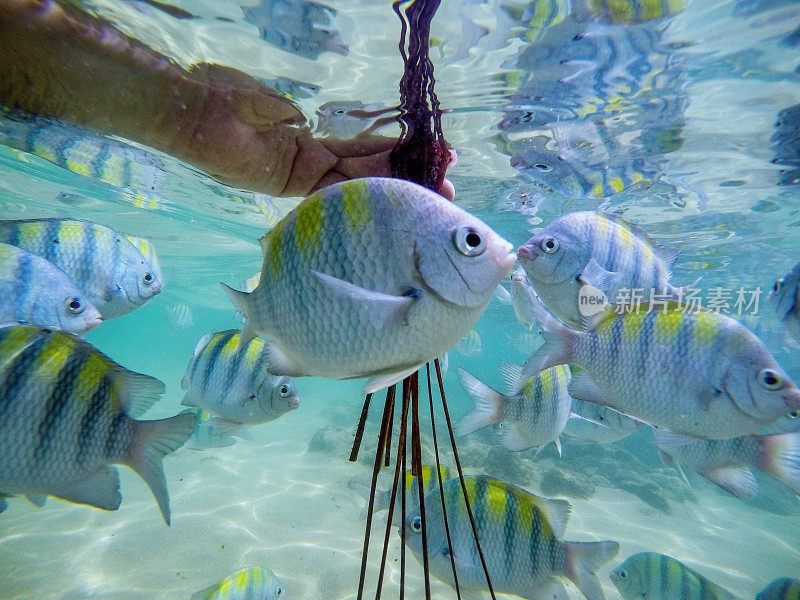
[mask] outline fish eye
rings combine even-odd
[[[482,235],[474,228],[470,226],[460,226],[455,230],[454,237],[454,243],[459,252],[466,256],[472,257],[481,255],[484,251],[486,247],[486,242]]]
[[[148,272],[143,275],[142,280],[145,285],[150,285],[154,282],[154,277],[152,273]]]
[[[533,165],[534,167],[535,168],[543,172],[548,172],[552,170],[552,166],[542,163],[538,163]]]
[[[445,556],[448,556],[450,553],[450,548],[447,546],[446,546],[442,549],[441,553]]]
[[[421,517],[417,516],[412,520],[411,525],[412,530],[417,533],[421,531],[422,527]]]
[[[84,309],[84,305],[80,299],[75,297],[71,297],[67,299],[66,305],[69,312],[76,315],[82,313]]]
[[[779,280],[775,282],[773,286],[773,291],[777,293],[778,292],[781,290],[782,285],[782,281],[780,280]]]
[[[276,590],[276,595],[279,596],[282,594],[282,588],[280,587],[279,586]]]
[[[788,412],[788,418],[792,420],[796,419],[800,414],[796,409],[795,411]]]
[[[559,247],[559,243],[558,240],[552,237],[548,237],[543,240],[540,244],[540,248],[546,253],[551,254],[557,251]]]
[[[290,390],[289,389],[288,385],[285,384],[281,385],[281,386],[279,391],[281,396],[284,397],[288,395]]]
[[[771,369],[764,369],[758,372],[758,380],[760,385],[767,390],[777,390],[783,385],[783,381],[779,374]]]
[[[626,579],[628,575],[627,571],[623,569],[622,571],[621,569],[618,573],[620,579]]]

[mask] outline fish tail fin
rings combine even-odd
[[[619,550],[619,544],[614,541],[603,541],[601,542],[567,542],[567,577],[572,580],[587,600],[604,600],[604,595],[595,573],[596,569],[616,556]]]
[[[135,422],[134,443],[126,464],[136,471],[150,488],[157,502],[166,523],[170,524],[169,496],[162,461],[163,457],[173,452],[183,445],[195,431],[197,416],[189,410],[169,418],[157,420]]]
[[[244,319],[244,323],[239,338],[239,349],[246,347],[248,343],[256,337],[256,333],[252,323],[252,319],[250,313],[251,302],[250,293],[236,290],[223,283],[220,283],[239,313],[243,315]]]
[[[190,600],[209,600],[219,588],[219,584],[215,583],[208,587],[193,594]]]
[[[523,367],[523,374],[521,379],[536,375],[544,369],[561,364],[567,364],[571,358],[572,339],[577,333],[550,314],[538,298],[534,296],[531,299],[531,306],[535,317],[541,328],[541,333],[544,343],[528,360]]]
[[[473,399],[475,403],[474,409],[461,420],[457,427],[458,435],[466,435],[490,425],[500,422],[503,416],[503,395],[481,381],[471,373],[459,366],[458,371],[459,377],[464,388]]]
[[[370,487],[365,484],[356,478],[352,478],[348,483],[348,487],[364,499],[366,503],[360,514],[361,519],[366,519],[368,515],[370,492]],[[386,509],[389,507],[390,492],[375,489],[373,512]]]
[[[762,470],[786,486],[796,494],[800,494],[800,433],[795,432],[781,434],[758,436],[760,450],[756,467]]]

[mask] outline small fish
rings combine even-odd
[[[321,105],[317,110],[318,121],[315,132],[342,138],[351,138],[382,125],[394,122],[394,117],[388,116],[379,118],[387,113],[398,111],[397,107],[385,107],[380,104],[364,104],[359,101],[333,101]]]
[[[295,385],[290,377],[272,375],[267,369],[265,359],[265,342],[259,338],[253,338],[244,348],[239,349],[239,332],[235,329],[205,335],[198,341],[182,382],[182,387],[186,392],[182,405],[202,408],[217,417],[212,424],[218,428],[217,434],[232,433],[243,425],[259,424],[274,420],[286,413],[299,407],[300,401]],[[229,426],[226,432],[223,425]]]
[[[431,490],[439,488],[439,476],[443,483],[450,479],[458,477],[457,470],[451,467],[439,466],[439,473],[437,477],[435,466],[425,465],[422,468],[423,495],[427,495]],[[417,478],[413,476],[411,470],[407,470],[403,482],[406,492],[406,511],[416,510],[419,505]],[[373,502],[373,511],[376,512],[389,509],[391,502],[391,490],[376,490]],[[402,519],[402,500],[399,486],[395,500],[395,507],[393,513],[393,524],[400,526]],[[359,493],[368,502],[370,494],[370,488],[362,483],[354,480],[349,483],[350,488]],[[368,511],[368,503],[361,513],[362,518],[366,518]]]
[[[660,296],[676,299],[685,297],[686,288],[676,288],[669,283],[672,267],[678,255],[677,250],[662,248],[638,227],[615,215],[591,211],[571,213],[555,220],[519,248],[518,257],[536,293],[554,315],[573,328],[582,328],[586,307],[578,304],[586,297],[580,293],[583,285],[589,285],[605,294],[611,304],[617,304],[624,290],[642,290],[644,304],[649,300],[651,292]]]
[[[494,591],[538,600],[540,592],[562,577],[571,579],[588,600],[603,600],[604,596],[594,571],[617,554],[620,545],[616,542],[570,542],[561,540],[571,506],[566,500],[540,498],[520,488],[486,476],[464,477],[471,508]],[[451,479],[444,484],[444,499],[452,545],[447,542],[439,489],[433,489],[425,497],[428,560],[430,572],[436,577],[454,587],[451,559],[455,562],[460,592],[488,590],[485,574],[476,547],[459,479]],[[417,508],[407,517],[402,534],[404,541],[422,563],[422,520]]]
[[[588,321],[588,331],[580,332],[566,327],[537,302],[534,307],[546,341],[525,364],[525,376],[558,364],[570,364],[583,368],[570,380],[569,393],[575,398],[597,402],[653,425],[689,436],[724,439],[755,433],[800,406],[800,391],[772,357],[762,342],[733,318],[706,310],[688,311],[680,304],[668,304],[665,310],[616,313],[611,306]]]
[[[101,323],[101,316],[98,310],[83,294],[63,271],[43,258],[20,248],[8,244],[0,243],[0,322],[12,321],[59,329],[78,335],[85,333]]]
[[[48,495],[107,510],[116,510],[121,502],[118,470],[111,464],[124,464],[135,470],[150,487],[166,522],[170,522],[169,499],[161,458],[177,449],[188,439],[195,427],[195,416],[184,414],[165,419],[146,421],[137,420],[163,393],[165,384],[154,378],[130,371],[113,362],[87,342],[63,332],[22,325],[0,327],[0,494]]]
[[[282,50],[313,60],[317,59],[322,52],[327,51],[348,55],[348,46],[343,42],[339,33],[334,27],[336,11],[322,4],[305,0],[262,0],[257,5],[241,7],[246,21],[258,27],[262,39]]]
[[[386,178],[365,178],[332,185],[308,197],[261,239],[264,261],[258,286],[250,294],[224,287],[246,322],[239,340],[243,346],[258,334],[269,339],[265,352],[268,371],[279,375],[342,378],[370,377],[364,388],[366,394],[396,383],[456,344],[485,310],[497,285],[516,262],[511,245],[478,219],[433,192],[409,181]]]
[[[175,303],[166,307],[167,316],[171,324],[178,329],[187,329],[193,325],[193,315],[189,306],[183,303]]]
[[[537,446],[541,448],[551,442],[555,442],[560,456],[561,446],[559,437],[565,426],[570,415],[572,399],[566,391],[571,376],[569,366],[561,365],[547,369],[534,376],[521,380],[522,368],[502,362],[500,369],[509,394],[504,395],[491,388],[460,366],[458,370],[462,385],[475,402],[475,409],[463,418],[457,427],[458,433],[463,436],[493,424],[504,422],[510,425],[503,429],[501,437],[503,447],[511,451],[521,451]]]
[[[521,323],[531,329],[536,320],[531,305],[532,299],[536,294],[529,282],[524,269],[520,266],[512,273],[511,284],[510,298],[517,320]]]
[[[800,580],[787,577],[783,577],[774,580],[769,585],[756,595],[755,600],[800,600]]]
[[[738,598],[674,558],[654,552],[642,552],[631,556],[611,572],[610,578],[624,600],[739,600]]]
[[[668,465],[677,464],[691,469],[732,495],[742,498],[754,497],[758,490],[758,485],[750,467],[754,467],[769,475],[795,493],[800,495],[800,432],[769,435],[751,435],[723,440],[697,440],[658,429],[654,440],[664,463]]]
[[[276,575],[268,568],[254,567],[241,570],[213,585],[192,595],[191,600],[277,600],[285,597],[280,581]]]
[[[471,329],[464,336],[455,347],[456,352],[467,358],[474,357],[480,355],[482,351],[482,341],[480,335],[477,331]]]
[[[87,221],[71,219],[32,219],[0,221],[0,242],[13,245],[33,253],[49,261],[62,270],[84,293],[100,312],[104,320],[121,316],[135,309],[161,291],[162,281],[156,256],[151,245],[146,244],[150,250],[146,258],[140,249],[146,240],[133,237],[139,244],[139,248],[125,236],[108,227]]]
[[[673,16],[685,8],[688,0],[584,0],[580,3],[585,5],[585,9],[592,18],[602,22],[624,24],[641,23],[666,17]]]
[[[773,288],[768,297],[769,302],[773,305],[779,318],[784,324],[787,330],[796,340],[800,341],[800,307],[798,301],[798,290],[800,286],[800,262],[792,268],[792,270],[773,284]]]
[[[602,444],[613,443],[626,437],[641,427],[643,423],[605,406],[591,402],[577,399],[572,400],[572,411],[581,418],[570,418],[565,426],[564,433],[581,441]]]

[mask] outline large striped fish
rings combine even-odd
[[[101,316],[97,309],[64,272],[48,261],[34,254],[15,246],[0,243],[0,323],[11,321],[28,323],[46,327],[61,329],[74,334],[82,334],[100,324]]]
[[[182,405],[202,408],[218,418],[208,424],[220,427],[219,419],[229,426],[229,434],[240,426],[263,423],[274,420],[286,413],[299,407],[300,399],[293,381],[290,377],[273,375],[267,370],[264,358],[265,342],[259,338],[254,338],[244,348],[239,349],[239,330],[229,330],[205,335],[198,341],[182,382],[182,387],[186,392]]]
[[[690,436],[725,439],[755,433],[800,406],[800,391],[776,362],[759,339],[734,319],[706,310],[687,310],[685,305],[666,303],[665,310],[616,313],[612,306],[589,321],[588,331],[576,331],[566,327],[537,302],[534,306],[538,320],[544,331],[545,342],[525,364],[525,374],[532,374],[557,364],[579,365],[583,370],[573,375],[569,390],[573,397],[600,403],[650,424]]]
[[[611,572],[610,577],[624,600],[740,600],[732,594],[674,558],[654,552],[643,552],[631,556]]]
[[[89,129],[7,109],[0,109],[0,143],[24,152],[33,154],[70,171],[121,187],[132,189],[150,198],[161,191],[166,171],[162,161],[154,154],[117,140],[105,137]]]
[[[387,178],[365,178],[332,185],[308,197],[261,239],[264,260],[258,285],[250,294],[226,288],[246,323],[239,340],[243,346],[257,334],[268,338],[266,356],[268,371],[280,375],[343,378],[370,377],[363,390],[368,393],[395,383],[418,369],[422,365],[445,353],[465,335],[487,306],[496,287],[516,261],[509,244],[478,219],[429,190],[411,182]]]
[[[787,577],[783,577],[772,581],[769,585],[756,595],[756,600],[800,600],[800,580]]]
[[[142,238],[134,236],[129,237],[103,225],[76,219],[31,219],[0,221],[0,242],[16,246],[38,255],[54,264],[66,274],[97,308],[104,319],[114,318],[130,312],[160,292],[163,284],[160,268],[152,245]]]
[[[615,541],[592,542],[569,542],[561,539],[571,507],[567,500],[552,500],[540,498],[520,488],[486,476],[464,477],[475,523],[494,591],[537,600],[545,589],[549,589],[557,578],[570,578],[588,600],[602,600],[604,596],[594,571],[617,554],[620,545]],[[444,496],[449,530],[452,543],[448,545],[439,490],[435,488],[425,496],[426,529],[429,567],[432,575],[453,586],[451,555],[455,563],[460,591],[482,591],[488,588],[467,512],[460,481],[452,478],[444,484]],[[416,509],[407,517],[402,534],[405,542],[422,563],[422,526],[420,510]]]
[[[0,327],[0,495],[24,494],[29,496],[48,495],[108,510],[116,510],[121,502],[118,471],[111,464],[124,464],[135,470],[150,487],[166,522],[170,522],[169,498],[161,459],[182,445],[192,433],[195,425],[195,415],[183,414],[162,420],[142,421],[134,419],[146,411],[164,391],[164,383],[149,376],[132,372],[115,363],[87,342],[63,332],[22,325]]]
[[[751,435],[722,440],[700,440],[688,439],[663,431],[656,431],[654,440],[664,463],[668,465],[676,463],[691,469],[729,493],[738,497],[753,497],[758,490],[758,484],[750,467],[763,471],[795,493],[800,495],[800,432],[768,435]]]
[[[493,424],[507,423],[501,434],[501,445],[509,451],[520,451],[535,447],[543,447],[553,441],[561,455],[561,445],[559,437],[565,426],[570,415],[572,399],[566,391],[571,375],[569,367],[565,365],[554,366],[526,379],[521,379],[522,367],[503,363],[500,368],[508,393],[502,394],[487,385],[463,368],[458,368],[459,377],[464,388],[474,401],[474,409],[463,418],[456,428],[461,435],[466,435]]]
[[[641,229],[622,218],[611,214],[592,211],[568,213],[550,223],[519,248],[518,258],[539,298],[562,321],[574,328],[583,328],[584,315],[589,314],[592,307],[580,305],[588,297],[581,294],[583,285],[589,285],[603,293],[611,304],[633,300],[633,290],[639,290],[642,301],[646,303],[651,297],[679,299],[685,297],[687,289],[673,286],[669,281],[673,265],[678,255],[677,250],[664,248],[657,244]],[[631,291],[630,299],[622,297],[625,290]]]

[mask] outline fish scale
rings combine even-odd
[[[764,589],[756,595],[756,600],[800,600],[800,580],[787,577],[783,577],[777,579],[772,582]]]

